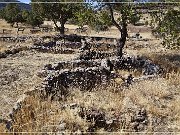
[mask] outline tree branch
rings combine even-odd
[[[59,29],[59,28],[55,19],[53,17],[52,19],[57,29]]]
[[[116,22],[114,18],[112,6],[108,3],[108,7],[110,11],[111,19],[112,23],[117,27],[120,32],[121,30],[121,26]]]

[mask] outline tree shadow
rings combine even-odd
[[[174,62],[178,64],[179,64],[180,67],[180,54],[173,54],[169,55],[171,54],[167,54],[162,56],[164,57],[164,58],[169,60],[169,61],[174,63]]]
[[[170,53],[171,54],[156,54],[151,57],[151,60],[157,64],[161,66],[166,73],[171,72],[180,72],[180,54],[176,54],[178,53],[174,54]]]

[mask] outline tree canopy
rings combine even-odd
[[[4,15],[3,16],[3,17],[7,22],[12,24],[13,27],[14,23],[17,23],[17,27],[19,22],[23,22],[26,20],[23,19],[21,11],[17,4],[13,3],[9,3],[11,4],[7,4],[7,6],[2,10]]]
[[[41,26],[39,25],[43,24],[44,21],[42,17],[38,15],[31,11],[32,12],[29,12],[27,17],[25,16],[24,16],[26,19],[26,23],[29,24],[34,27],[37,26]]]
[[[42,17],[53,21],[57,29],[59,30],[61,34],[64,34],[64,26],[67,21],[72,18],[76,16],[74,15],[81,9],[83,4],[79,3],[80,4],[68,3],[33,3],[32,6],[33,13],[34,12]],[[71,1],[65,0],[56,0],[56,2],[69,2]],[[45,0],[41,0],[41,2],[53,2],[49,0],[50,1]],[[32,0],[32,2],[38,2],[38,0]],[[58,25],[58,21],[60,22],[60,26]]]
[[[137,16],[136,12],[136,8],[131,4],[125,2],[133,2],[130,0],[126,0],[128,1],[122,0],[115,0],[111,1],[109,0],[105,0],[101,1],[97,0],[96,2],[97,2],[100,4],[98,5],[101,10],[106,10],[108,13],[110,18],[110,22],[108,21],[107,21],[103,23],[108,23],[113,25],[118,28],[118,29],[120,33],[120,37],[118,43],[118,47],[117,54],[120,58],[123,54],[122,51],[126,42],[126,39],[128,35],[127,30],[127,26],[130,22],[131,23],[135,24],[140,18],[140,16]],[[116,12],[118,16],[117,18],[115,18],[114,13]],[[104,12],[98,12],[102,14]],[[121,3],[124,2],[126,3]]]
[[[175,3],[174,8],[167,8],[167,9],[163,11],[164,10],[159,10],[156,12],[151,13],[152,21],[151,23],[153,28],[154,28],[153,33],[155,33],[159,35],[163,40],[163,43],[162,43],[166,48],[173,49],[179,49],[180,47],[180,12],[179,7],[180,5],[178,4],[176,5]],[[173,9],[176,7],[177,7],[177,9]]]

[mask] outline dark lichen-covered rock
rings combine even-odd
[[[147,125],[148,123],[148,119],[146,110],[143,108],[139,110],[138,110],[136,114],[136,116],[135,114],[133,118],[132,116],[131,124],[132,128],[137,132],[138,131],[143,131]]]

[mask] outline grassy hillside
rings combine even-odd
[[[0,0],[0,9],[4,8],[7,4],[8,3],[13,2],[19,2],[18,5],[19,5],[21,9],[31,10],[31,6],[29,4],[23,3],[17,0]],[[6,1],[7,3],[5,3]]]

